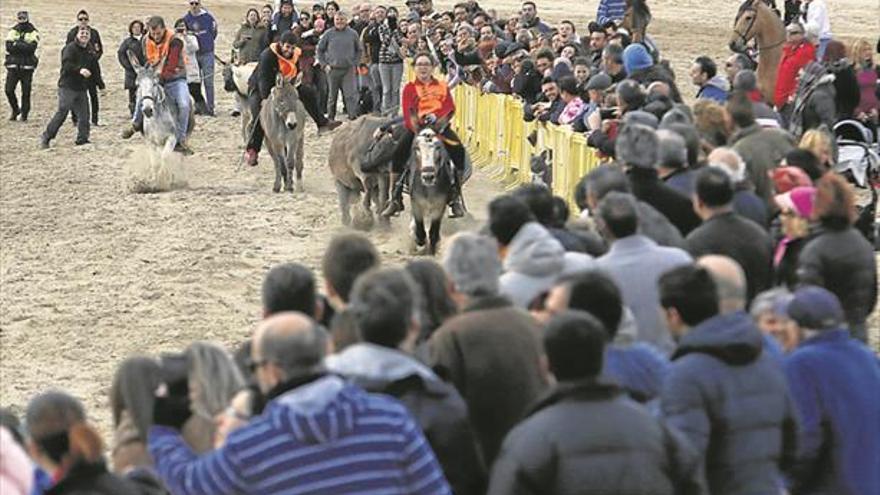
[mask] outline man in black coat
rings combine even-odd
[[[467,406],[454,386],[441,380],[435,373],[412,356],[402,351],[400,347],[414,342],[420,330],[416,313],[419,303],[417,286],[408,273],[401,269],[390,268],[366,273],[356,281],[351,296],[351,302],[362,341],[348,346],[341,352],[324,359],[328,370],[345,376],[370,392],[386,394],[396,397],[407,407],[418,422],[440,463],[451,487],[457,495],[485,493],[486,472],[477,449],[476,438],[469,422]]]
[[[492,471],[489,495],[538,493],[577,494],[585,495],[614,493],[691,494],[707,493],[696,452],[685,440],[628,397],[617,385],[599,379],[607,335],[601,323],[589,313],[578,311],[564,311],[551,319],[543,336],[549,367],[559,383],[531,408],[525,420],[508,434]]]
[[[98,116],[99,108],[98,89],[103,91],[105,87],[101,72],[99,61],[103,54],[103,44],[101,40],[100,33],[94,28],[89,25],[89,14],[83,9],[78,12],[77,17],[78,24],[69,31],[67,36],[66,43],[70,44],[74,41],[80,29],[87,28],[90,33],[88,48],[94,54],[92,65],[90,68],[92,75],[87,82],[86,87],[91,107],[91,119],[93,124],[97,126],[99,121]],[[76,124],[77,117],[75,113],[72,118]]]
[[[7,70],[7,78],[5,88],[5,92],[11,108],[11,115],[10,120],[14,121],[21,115],[21,121],[26,121],[30,110],[30,102],[33,74],[37,66],[38,60],[36,52],[39,41],[39,33],[29,20],[29,15],[25,10],[17,13],[17,23],[8,33],[6,39],[6,51],[5,66]],[[19,105],[15,92],[16,88],[19,83],[21,84],[21,105]]]
[[[747,298],[749,302],[759,293],[769,288],[772,282],[772,241],[766,231],[756,223],[736,213],[733,208],[734,189],[729,174],[716,167],[707,167],[697,173],[694,208],[705,222],[686,237],[686,249],[695,259],[705,255],[714,254],[727,256],[735,260],[745,271],[747,282]]]
[[[93,69],[96,61],[94,53],[89,47],[91,33],[88,27],[83,27],[78,32],[75,41],[66,45],[62,50],[60,75],[58,85],[58,109],[41,136],[41,148],[45,149],[49,147],[50,141],[56,136],[68,113],[72,112],[77,119],[77,136],[75,144],[80,145],[88,143],[90,130],[87,91],[90,78],[94,77]]]

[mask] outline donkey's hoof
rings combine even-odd
[[[279,185],[275,185],[272,190],[273,190],[274,193],[279,193],[281,190],[281,186]]]

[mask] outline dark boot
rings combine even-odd
[[[386,208],[382,211],[380,215],[387,218],[395,215],[405,209],[403,203],[403,193],[405,181],[408,173],[404,172],[395,183],[389,203]]]
[[[453,196],[449,204],[450,209],[449,218],[460,218],[464,216],[466,211],[464,207],[462,192],[462,182],[461,173],[454,169],[453,176],[454,174]]]

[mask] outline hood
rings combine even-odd
[[[526,416],[531,416],[543,409],[567,400],[582,401],[601,401],[613,399],[622,393],[622,389],[617,384],[593,377],[575,381],[560,382],[531,405]]]
[[[755,361],[761,353],[763,348],[763,339],[761,333],[754,324],[750,316],[741,310],[730,314],[718,315],[705,321],[693,328],[680,340],[679,345],[672,358],[674,360],[690,353],[701,353],[710,355],[719,359],[730,365],[745,365]]]
[[[541,225],[535,222],[530,222],[523,225],[514,237],[508,247],[508,251],[503,264],[504,271],[539,277],[554,275],[562,271],[565,264],[564,249],[557,239]]]
[[[654,65],[654,61],[644,46],[638,43],[631,44],[624,50],[623,55],[624,68],[627,74],[631,75],[635,72],[642,69],[646,69]]]
[[[706,82],[705,86],[709,86],[714,87],[726,92],[729,91],[729,83],[725,76],[717,75]]]
[[[415,375],[427,380],[439,380],[435,373],[414,358],[400,351],[369,343],[357,343],[346,348],[340,353],[325,357],[325,366],[332,372],[349,377],[359,377],[374,381],[395,381]]]
[[[339,376],[327,375],[283,394],[270,402],[263,416],[289,432],[299,441],[307,445],[314,445],[332,442],[352,434],[355,428],[354,419],[359,410],[363,408],[366,395],[360,388],[347,383]]]

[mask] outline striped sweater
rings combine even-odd
[[[626,11],[626,0],[600,0],[600,1],[597,11],[597,22],[602,25],[611,20],[618,22],[622,20]]]
[[[327,376],[281,395],[270,403],[263,414],[229,436],[222,448],[198,457],[186,445],[176,430],[155,425],[149,432],[149,449],[161,478],[174,495],[363,493],[402,494],[449,494],[450,490],[436,459],[421,431],[403,406],[391,397],[367,393],[335,376]]]

